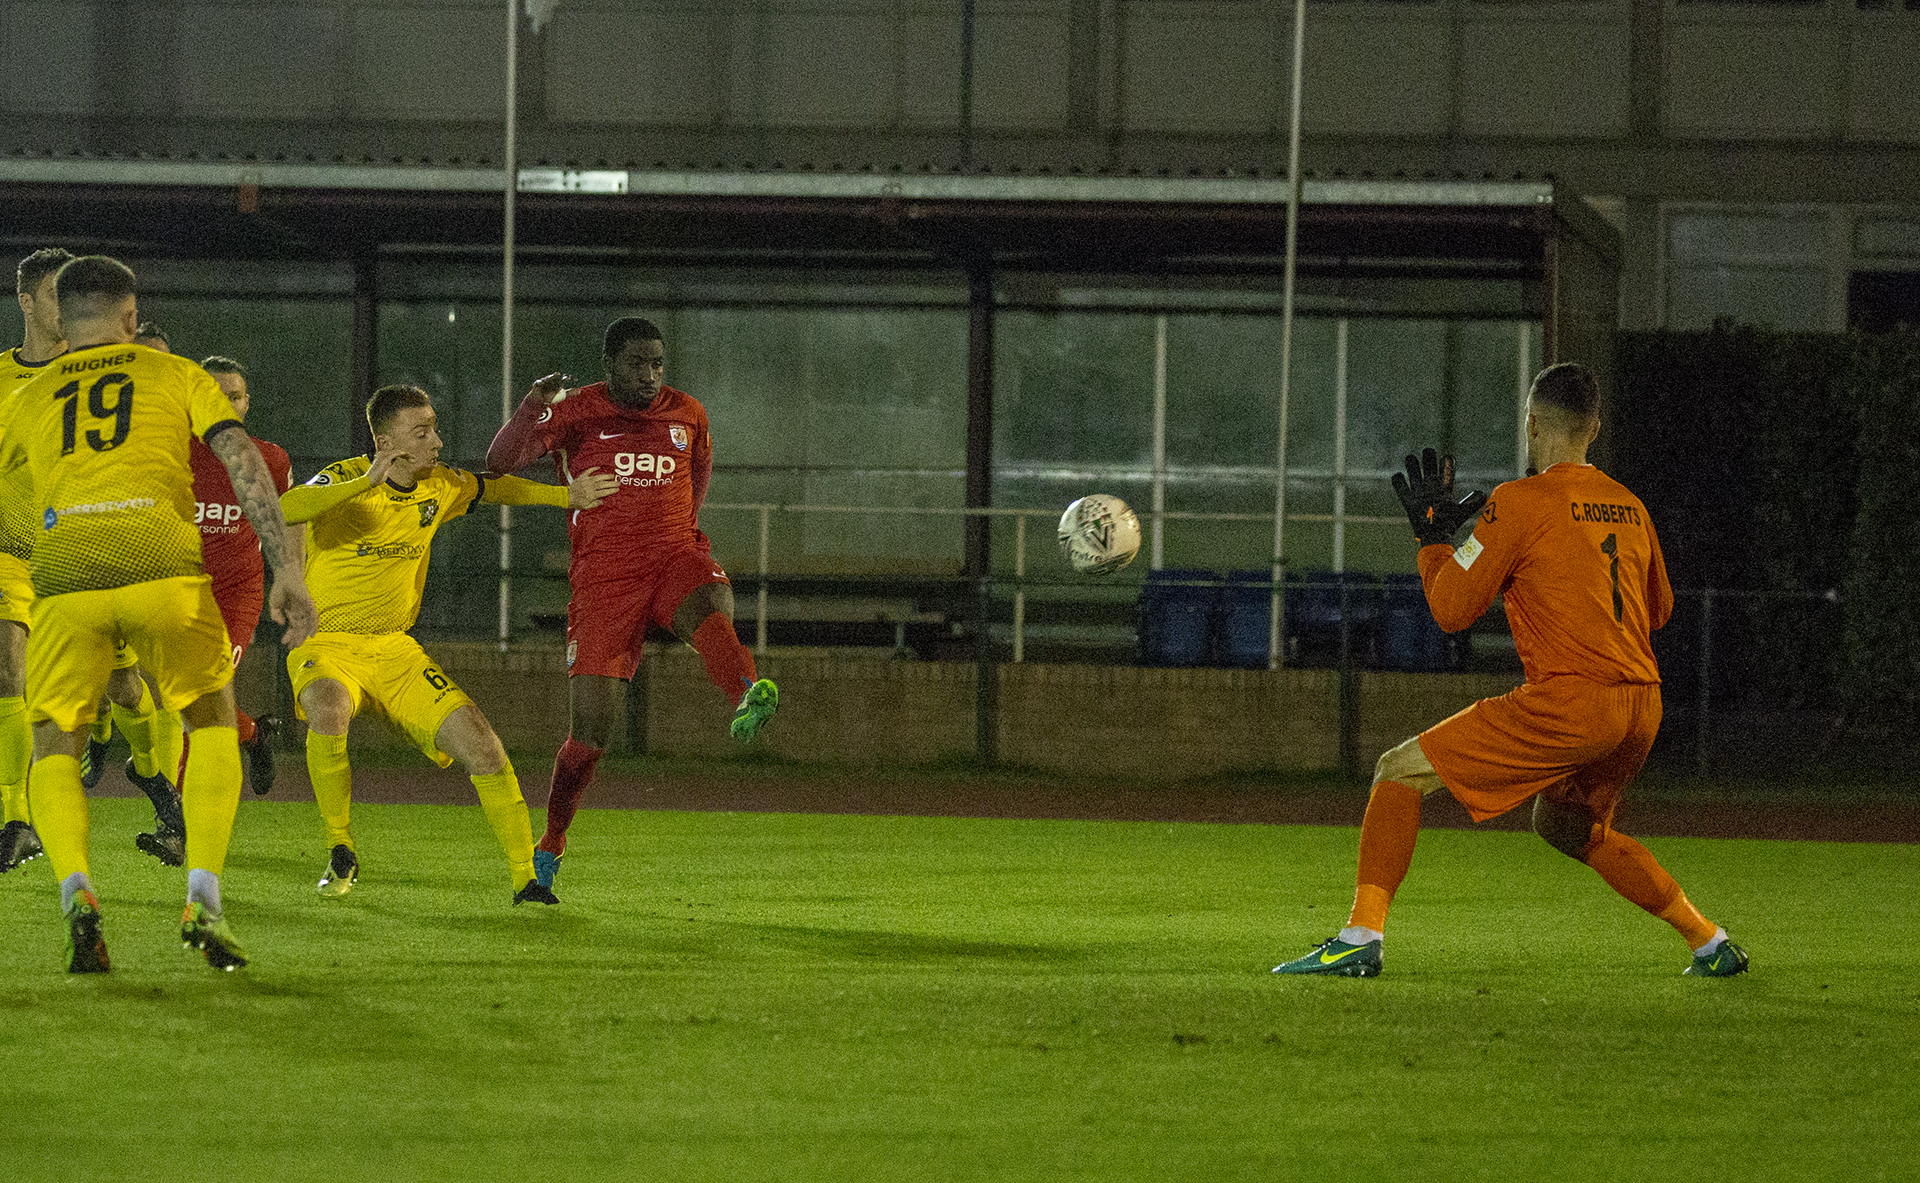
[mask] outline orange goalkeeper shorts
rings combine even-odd
[[[1538,683],[1524,683],[1503,696],[1481,700],[1420,734],[1419,744],[1441,780],[1477,822],[1498,816],[1540,794],[1558,802],[1584,806],[1601,825],[1608,825],[1623,792],[1637,776],[1652,747],[1663,712],[1659,684],[1603,684],[1563,674]]]

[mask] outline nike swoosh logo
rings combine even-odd
[[[624,438],[627,433],[620,433],[608,434],[603,432],[598,434],[601,440],[608,440],[620,438]]]
[[[1318,956],[1321,964],[1332,964],[1364,950],[1367,946],[1358,946],[1337,954],[1323,952]]]

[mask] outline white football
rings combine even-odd
[[[1127,566],[1137,553],[1141,543],[1141,529],[1136,513],[1120,498],[1104,494],[1091,494],[1069,504],[1059,523],[1058,538],[1061,549],[1071,567],[1079,573],[1101,575],[1113,573]]]

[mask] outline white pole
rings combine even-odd
[[[1528,465],[1527,406],[1531,383],[1531,355],[1530,342],[1531,324],[1521,321],[1517,326],[1517,420],[1516,477],[1525,478]]]
[[[1284,579],[1288,428],[1298,222],[1302,188],[1299,159],[1300,148],[1306,0],[1295,0],[1288,171],[1290,190],[1285,233],[1279,406],[1276,455],[1277,471],[1275,499],[1273,561],[1271,571],[1273,586],[1270,603],[1270,669],[1278,669],[1283,665],[1284,613],[1282,586]]]
[[[1346,499],[1347,372],[1349,320],[1341,317],[1336,324],[1335,418],[1333,481],[1333,527],[1332,569],[1335,574],[1344,573],[1344,546]]]
[[[759,585],[756,598],[757,604],[756,635],[755,653],[759,656],[765,656],[768,644],[768,581],[770,565],[770,517],[773,506],[763,503],[759,508],[758,564]]]
[[[1024,631],[1025,599],[1024,582],[1027,515],[1021,512],[1015,516],[1016,550],[1014,571],[1016,582],[1013,602],[1012,659],[1013,663],[1022,663],[1024,659]]]
[[[515,213],[517,189],[517,64],[518,0],[507,0],[506,94],[505,99],[503,165],[503,307],[501,369],[501,413],[503,426],[513,413],[513,348]],[[498,639],[501,650],[507,649],[511,622],[511,596],[512,522],[511,507],[500,505],[500,534],[498,612]]]
[[[1163,568],[1163,545],[1166,467],[1166,421],[1167,399],[1166,372],[1167,316],[1159,314],[1155,321],[1155,353],[1153,399],[1152,458],[1153,467],[1150,568],[1157,570]]]

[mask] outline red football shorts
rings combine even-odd
[[[251,643],[262,614],[264,602],[264,586],[261,577],[253,577],[224,583],[216,577],[213,583],[212,592],[223,619],[230,640],[233,665],[237,668],[244,653]]]
[[[708,541],[702,534],[697,541],[674,551],[642,553],[618,562],[591,562],[593,577],[584,579],[576,566],[572,596],[568,605],[567,658],[569,676],[587,674],[631,680],[642,657],[649,624],[671,628],[673,617],[685,597],[701,585],[729,582],[725,573],[712,559]]]
[[[1652,747],[1663,712],[1658,684],[1603,684],[1565,675],[1519,686],[1503,696],[1481,700],[1420,734],[1419,744],[1442,781],[1478,823],[1506,812],[1535,796],[1585,807],[1600,825],[1608,825],[1623,792],[1637,776]]]

